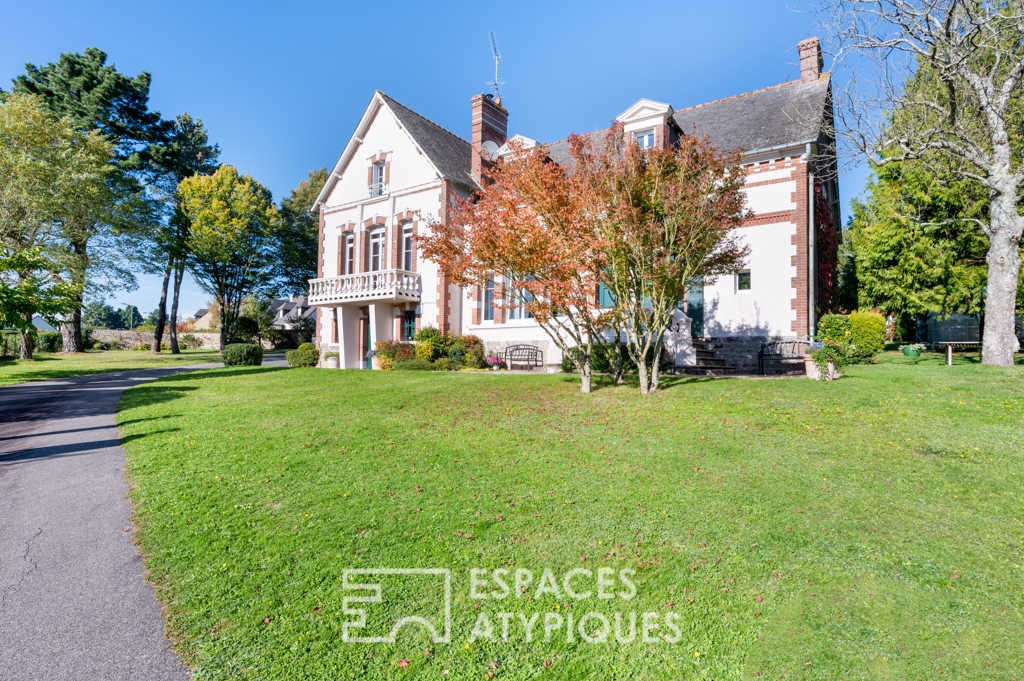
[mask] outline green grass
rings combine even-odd
[[[978,367],[976,355],[958,355],[952,368],[931,352],[915,360],[887,352],[880,365],[850,367],[841,381],[665,379],[666,390],[646,400],[633,388],[604,386],[585,397],[571,377],[231,368],[176,376],[126,391],[118,417],[126,443],[139,540],[177,648],[199,679],[670,679],[1020,679],[1024,605],[1024,368]],[[449,568],[453,574],[452,644],[434,644],[416,625],[403,628],[395,644],[342,643],[343,600],[342,569],[351,567]],[[532,583],[523,598],[470,598],[470,568],[550,570],[560,579],[572,568],[633,568],[637,594],[631,601],[536,594]],[[679,643],[616,643],[567,642],[564,628],[544,642],[545,615],[678,612]],[[368,606],[368,635],[380,635],[397,618],[438,609],[441,591],[426,580],[392,578],[382,603]],[[480,611],[490,614],[496,640],[468,641]],[[541,617],[528,643],[517,614]],[[503,642],[499,612],[514,612]],[[578,592],[596,585],[582,576],[572,583]]]
[[[164,352],[156,355],[141,351],[93,351],[70,355],[36,352],[33,360],[10,358],[0,359],[0,386],[42,380],[105,372],[217,362],[222,362],[220,352],[215,350],[185,350],[179,356]]]

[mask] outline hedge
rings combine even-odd
[[[253,344],[228,344],[223,352],[223,359],[225,366],[261,366],[263,357],[263,347]]]
[[[314,344],[310,343],[304,343],[297,349],[286,352],[286,359],[289,366],[294,368],[313,367],[318,363],[319,355]]]
[[[855,361],[870,361],[885,347],[886,321],[884,315],[874,312],[853,312],[849,316],[851,339],[855,349],[852,354]]]
[[[434,368],[432,363],[427,360],[418,358],[416,359],[397,360],[394,365],[394,370],[399,371],[432,371]]]

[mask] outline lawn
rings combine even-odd
[[[126,445],[140,543],[178,651],[201,679],[852,679],[1022,679],[1024,666],[1024,370],[980,367],[975,356],[962,356],[949,368],[936,353],[910,359],[888,352],[878,365],[853,367],[838,381],[666,378],[666,390],[646,400],[634,388],[605,386],[585,397],[572,377],[233,368],[178,375],[126,391],[117,415]],[[451,570],[451,643],[433,643],[424,626],[405,625],[394,643],[344,643],[344,597],[370,593],[344,587],[345,568],[429,568]],[[383,586],[381,603],[349,603],[366,611],[366,625],[349,636],[386,636],[397,619],[415,614],[443,623],[442,575],[356,576]],[[485,569],[486,586],[471,585],[473,568]],[[631,641],[629,612],[638,618]]]
[[[186,350],[177,356],[165,351],[156,355],[142,351],[93,351],[70,355],[35,352],[35,359],[0,358],[0,386],[47,379],[61,378],[94,373],[218,362],[222,361],[220,352],[213,350]]]

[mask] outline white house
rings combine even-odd
[[[380,339],[407,339],[424,326],[481,337],[492,351],[516,342],[539,345],[548,364],[560,363],[561,355],[541,329],[519,309],[493,309],[491,303],[501,290],[462,289],[441,277],[435,264],[419,256],[416,237],[424,232],[428,216],[444,222],[455,196],[471,196],[486,162],[506,151],[508,114],[500,99],[478,94],[471,99],[472,139],[468,142],[377,91],[312,208],[321,216],[318,278],[310,282],[309,304],[319,307],[317,339],[322,352],[338,350],[343,368],[369,367],[365,353]],[[744,149],[748,206],[754,214],[739,231],[751,248],[748,270],[705,287],[693,287],[681,305],[693,320],[693,335],[735,362],[747,363],[765,338],[798,339],[813,334],[818,311],[814,188],[817,181],[832,224],[840,224],[832,140],[828,136],[832,115],[829,73],[821,73],[822,59],[817,38],[801,42],[801,78],[747,94],[677,110],[668,104],[642,99],[616,117],[639,145],[668,147],[683,135],[708,135],[717,146]],[[570,159],[567,141],[549,145],[549,158],[564,165]],[[527,146],[535,143],[527,137],[518,136]]]

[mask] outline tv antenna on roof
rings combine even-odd
[[[496,40],[495,32],[489,31],[489,36],[492,48],[492,52],[495,63],[495,75],[494,80],[486,83],[489,86],[493,86],[495,98],[499,97],[499,86],[504,85],[505,81],[498,79],[498,66],[501,59],[501,55]]]

